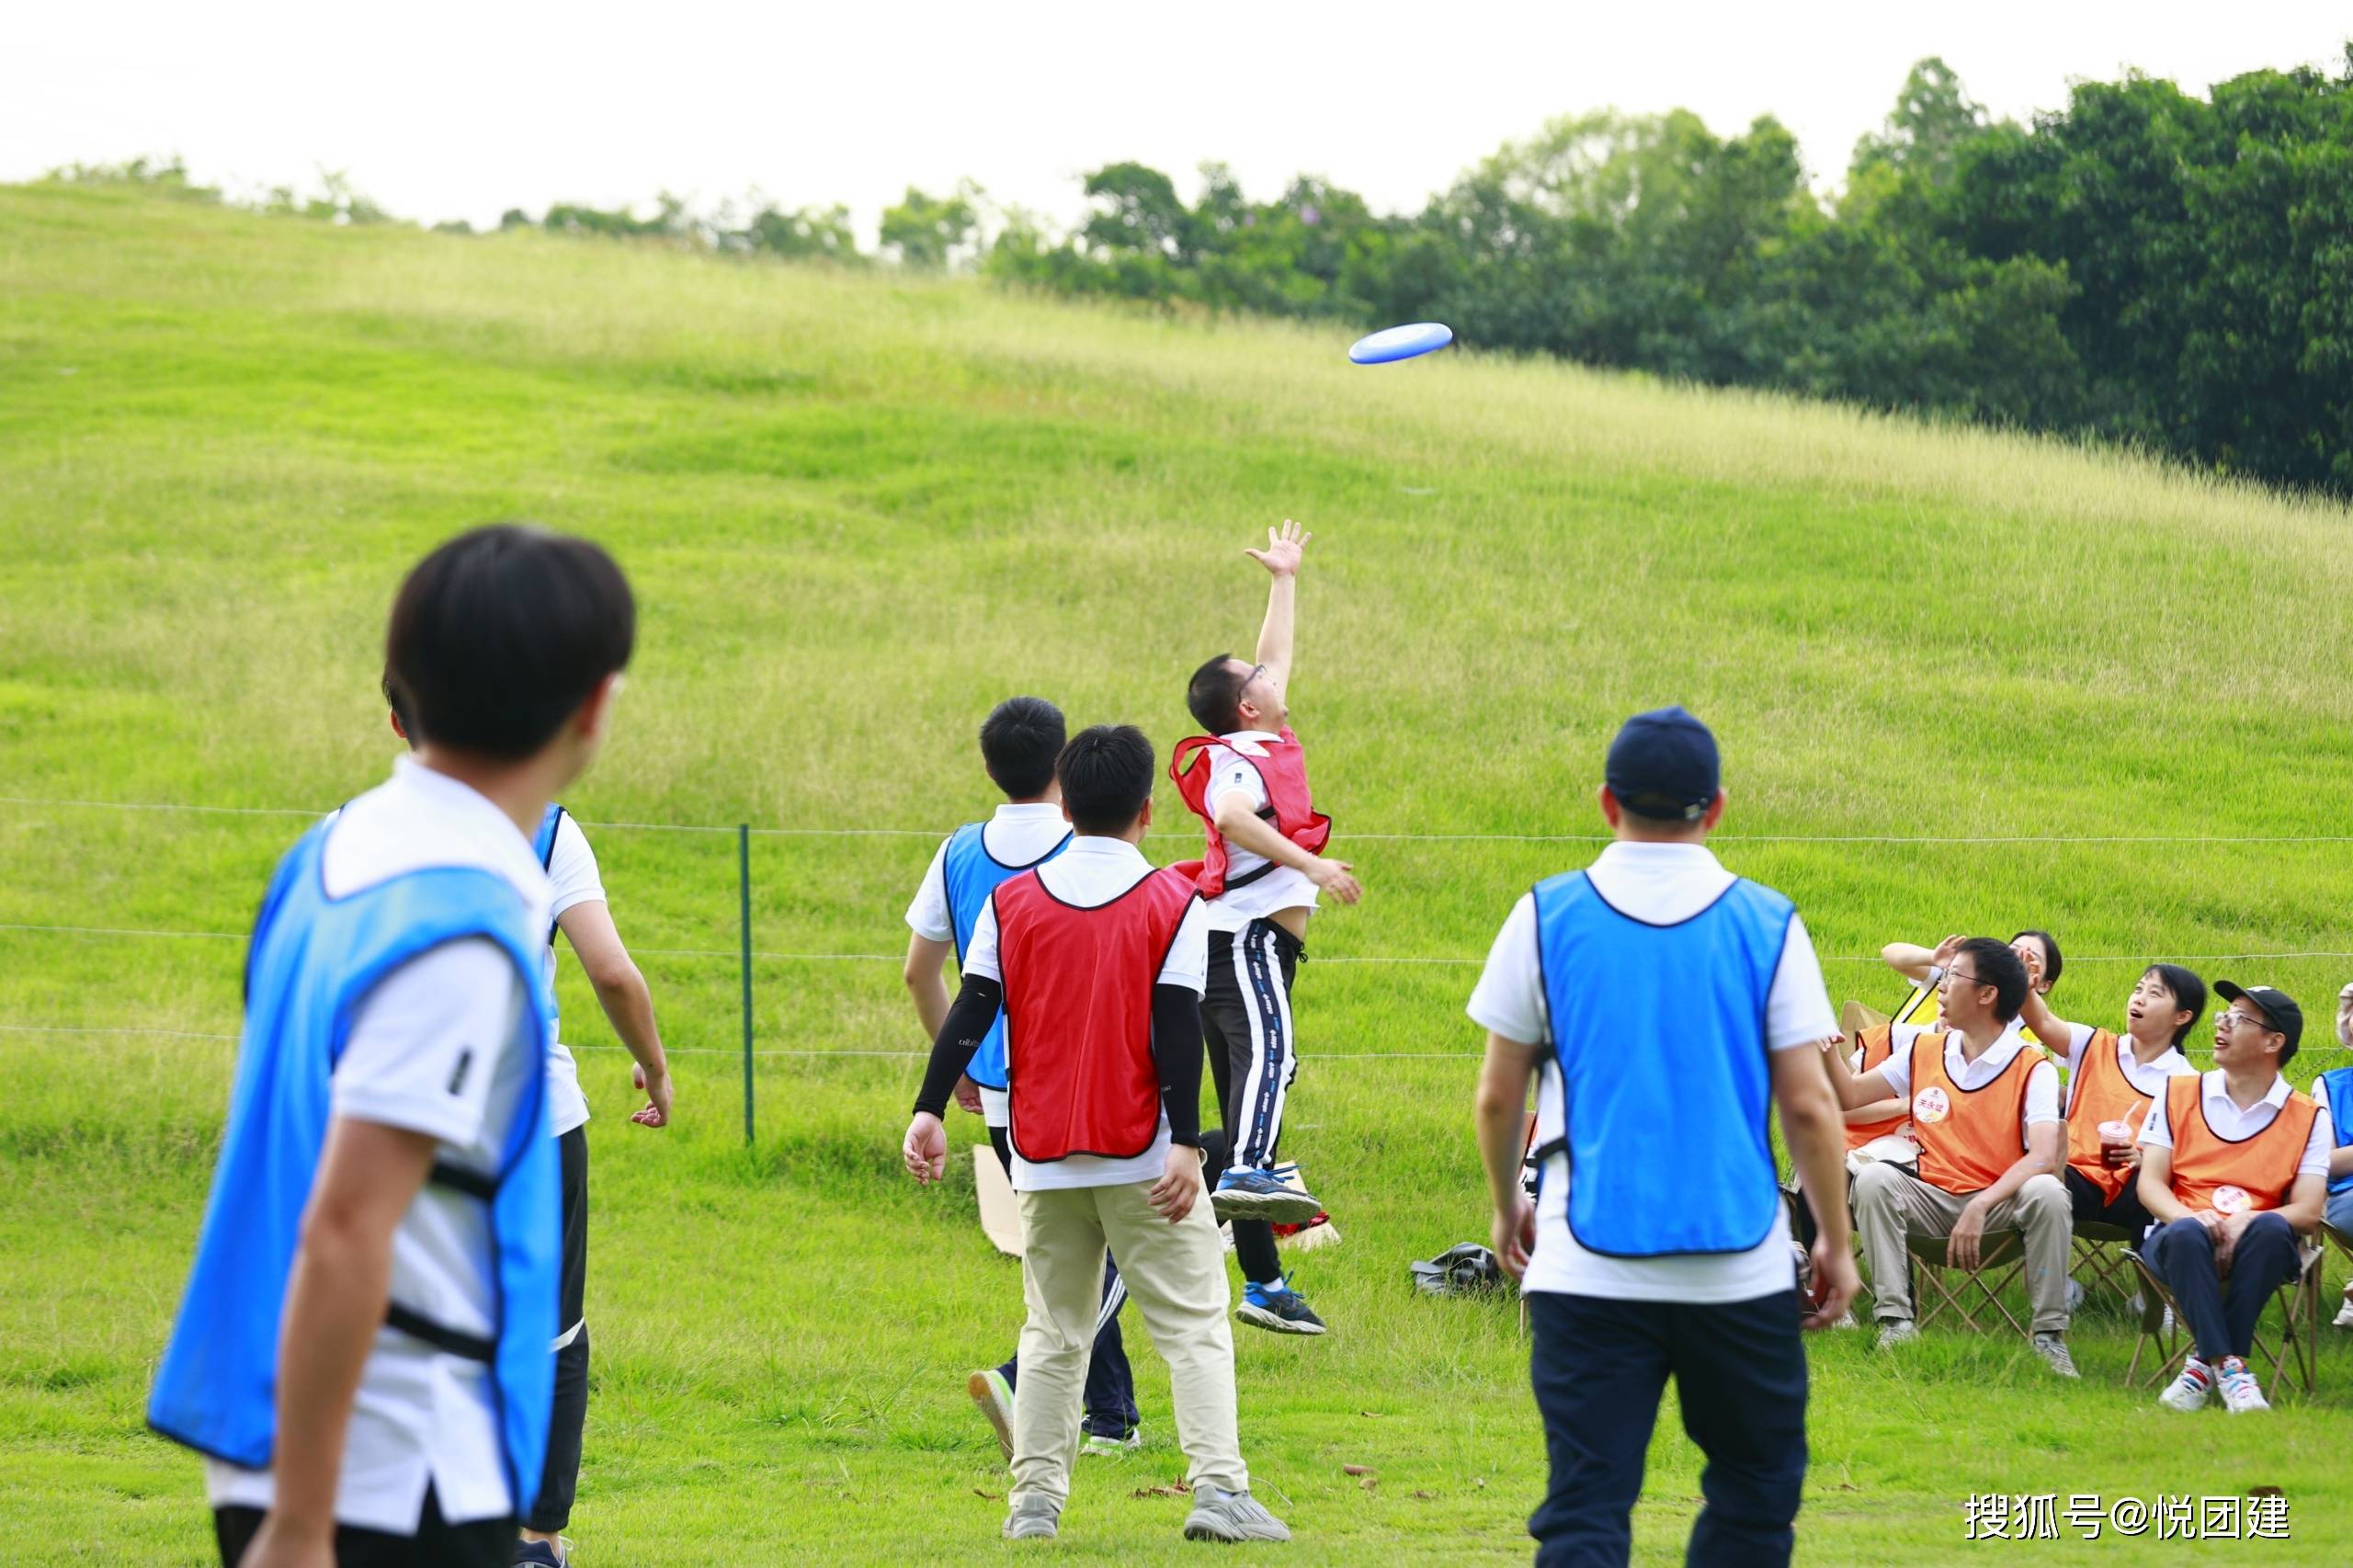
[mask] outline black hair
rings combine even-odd
[[[1058,756],[1054,771],[1061,783],[1063,807],[1079,834],[1111,835],[1123,834],[1144,810],[1152,795],[1156,760],[1151,742],[1133,725],[1095,725],[1073,737]]]
[[[1053,780],[1056,759],[1066,742],[1064,715],[1051,703],[1038,697],[1019,696],[997,703],[980,727],[979,738],[985,768],[990,777],[1011,800],[1033,800],[1043,794]]]
[[[2035,927],[2018,932],[2011,939],[2013,943],[2028,937],[2037,938],[2043,947],[2047,960],[2043,977],[2049,989],[2054,990],[2063,968],[2063,962],[2060,949],[2055,939],[2049,932]]]
[[[2006,942],[1988,937],[1972,937],[1962,943],[1956,955],[1956,961],[1961,957],[1970,958],[1972,976],[1977,983],[1992,985],[1996,991],[1995,1012],[2005,1025],[2016,1018],[2022,1007],[2029,984],[2026,965]]]
[[[2174,997],[2177,1010],[2186,1009],[2192,1015],[2188,1022],[2175,1030],[2171,1043],[2177,1049],[2196,1027],[2207,1004],[2207,987],[2200,976],[2187,967],[2158,961],[2148,966],[2142,978],[2156,977]]]
[[[1215,736],[1232,733],[1240,728],[1239,700],[1242,690],[1249,679],[1248,674],[1237,674],[1233,666],[1236,661],[1232,653],[1222,653],[1202,664],[1190,677],[1186,697],[1189,712],[1205,732]]]
[[[2273,1032],[2282,1034],[2283,1043],[2275,1064],[2276,1069],[2284,1070],[2288,1063],[2298,1054],[2300,1046],[2297,1040],[2286,1037],[2284,1031],[2279,1030],[2267,1015],[2263,1020],[2267,1028]]]
[[[381,688],[386,703],[403,735],[413,750],[416,744],[411,721],[388,665],[381,676]]]
[[[505,760],[519,760],[540,751],[603,680],[626,666],[633,647],[635,611],[630,586],[613,558],[594,543],[528,526],[498,523],[474,529],[443,543],[412,569],[394,599],[386,637],[386,667],[392,705],[403,716],[413,740]]]

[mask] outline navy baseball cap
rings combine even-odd
[[[1720,793],[1720,758],[1714,736],[1699,719],[1678,705],[1637,714],[1625,722],[1608,748],[1605,782],[1622,807],[1639,816],[1658,821],[1698,821]]]
[[[2291,1053],[2300,1046],[2302,1017],[2299,1005],[2285,994],[2273,987],[2259,985],[2243,987],[2227,979],[2215,982],[2213,990],[2227,1000],[2245,1000],[2261,1013],[2271,1028],[2286,1036],[2286,1051]]]

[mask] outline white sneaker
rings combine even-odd
[[[2079,1378],[2079,1373],[2074,1363],[2071,1352],[2063,1337],[2056,1333],[2043,1332],[2032,1335],[2032,1349],[2059,1376],[2069,1379]]]
[[[1830,1325],[1833,1330],[1855,1330],[1860,1326],[1851,1308],[1850,1308]]]
[[[2339,1310],[2332,1321],[2331,1327],[2338,1329],[2353,1329],[2353,1296],[2347,1296],[2343,1301]]]
[[[2224,1359],[2219,1370],[2219,1383],[2224,1409],[2233,1415],[2267,1411],[2270,1408],[2254,1376],[2240,1358],[2231,1357]]]
[[[2158,1396],[2160,1403],[2170,1409],[2185,1413],[2194,1412],[2205,1405],[2214,1388],[2213,1372],[2204,1362],[2194,1356],[2187,1359],[2181,1372]]]
[[[1876,1341],[1876,1349],[1888,1350],[1915,1339],[1919,1335],[1915,1321],[1908,1318],[1884,1320],[1881,1322]]]

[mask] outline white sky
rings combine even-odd
[[[2353,14],[2340,0],[2245,0],[2229,5],[1995,0],[1933,6],[1875,3],[1430,4],[1279,0],[1145,6],[1130,0],[727,5],[690,0],[624,7],[429,1],[360,6],[77,0],[17,6],[0,33],[0,180],[28,179],[58,164],[179,153],[199,177],[247,190],[335,169],[398,216],[490,224],[506,207],[642,202],[665,187],[709,203],[757,187],[786,205],[846,201],[870,240],[877,213],[911,183],[939,192],[969,175],[995,197],[1069,222],[1082,208],[1074,176],[1101,163],[1131,157],[1170,171],[1189,196],[1200,160],[1228,161],[1254,198],[1271,197],[1294,171],[1320,173],[1365,194],[1378,210],[1414,210],[1471,162],[1557,115],[1612,105],[1633,112],[1691,107],[1722,134],[1771,111],[1794,131],[1816,180],[1836,180],[1858,136],[1881,123],[1914,60],[1941,53],[1981,103],[2011,117],[2063,105],[2070,78],[2110,79],[2128,64],[2196,90],[2249,69],[2314,63],[2339,70]]]

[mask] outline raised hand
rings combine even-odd
[[[1245,547],[1245,552],[1278,577],[1295,576],[1302,563],[1304,548],[1313,539],[1313,533],[1302,531],[1295,522],[1286,519],[1279,530],[1269,528],[1267,549],[1261,551]]]

